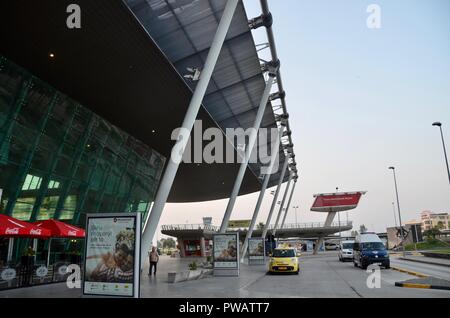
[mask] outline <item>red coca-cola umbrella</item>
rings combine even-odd
[[[35,222],[34,225],[40,228],[50,231],[52,238],[85,238],[85,231],[82,229],[65,223],[60,221],[54,220],[46,220],[44,221]]]
[[[46,239],[50,237],[51,233],[48,229],[39,227],[30,223],[19,220],[0,213],[0,237],[18,238],[20,237],[25,238],[29,238]]]
[[[49,266],[50,260],[51,242],[52,238],[85,238],[85,232],[83,229],[55,220],[46,220],[44,221],[40,221],[34,223],[37,227],[48,230],[51,234],[51,236],[48,247],[47,260],[47,267]]]

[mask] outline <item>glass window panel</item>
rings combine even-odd
[[[18,198],[13,209],[12,216],[12,217],[16,218],[20,220],[27,221],[31,218],[31,215],[36,198],[35,197],[31,197],[31,198]]]
[[[22,77],[23,76],[7,65],[0,69],[0,127],[3,126],[14,103],[15,98],[19,91],[22,85]],[[4,63],[3,61],[0,63]]]
[[[38,83],[35,83],[33,87],[29,91],[25,103],[22,107],[18,117],[18,121],[25,126],[33,129],[37,131],[42,120],[47,114],[48,109],[54,95],[46,88],[42,86]]]
[[[63,210],[61,212],[60,216],[60,220],[72,220],[74,215],[77,204],[77,195],[69,195],[66,199],[65,201]]]
[[[33,190],[38,189],[39,186],[41,181],[41,178],[36,176],[33,176],[33,177],[30,184],[29,189],[29,190]]]
[[[45,220],[52,219],[55,213],[56,208],[59,198],[59,196],[48,196],[46,197],[45,197],[41,205],[38,213],[37,220]]]
[[[22,187],[22,190],[28,190],[30,186],[31,182],[33,178],[33,176],[28,174],[29,175],[27,175]]]

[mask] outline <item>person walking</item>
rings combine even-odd
[[[156,277],[157,267],[157,265],[159,261],[159,256],[157,251],[155,247],[152,247],[151,253],[150,251],[149,254],[149,259],[150,263],[149,274],[150,277],[152,274],[152,269],[154,268],[153,272]]]

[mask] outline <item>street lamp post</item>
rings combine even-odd
[[[295,216],[296,226],[298,224],[297,211],[297,210],[299,207],[300,206],[295,206],[293,207],[295,211]]]
[[[441,134],[442,141],[443,145],[445,161],[446,161],[447,171],[449,182],[450,184],[450,172],[448,160],[445,144],[443,132],[442,127],[442,123],[438,122],[433,123],[433,126],[438,127],[439,127]]]
[[[389,167],[389,169],[393,171],[394,181],[396,194],[397,202],[397,206],[399,217],[399,222],[400,230],[402,235],[403,245],[402,243],[403,249],[403,256],[405,256],[405,238],[403,229],[402,224],[401,213],[399,199],[397,182],[396,177],[395,167]]]
[[[340,213],[339,211],[337,212],[338,216],[339,230],[339,234],[340,240],[342,240],[341,225],[340,217]],[[340,188],[336,187],[336,194],[338,194],[339,189]]]
[[[395,225],[396,229],[398,227],[397,222],[395,207],[395,203],[393,201],[392,203],[393,212],[394,216]]]

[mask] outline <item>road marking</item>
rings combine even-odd
[[[431,289],[431,285],[425,284],[406,283],[400,283],[396,282],[395,285],[395,286],[399,287],[408,288],[425,289]]]
[[[393,266],[391,266],[391,269],[397,271],[408,274],[421,278],[426,278],[430,276],[424,274],[413,271],[408,270]]]

